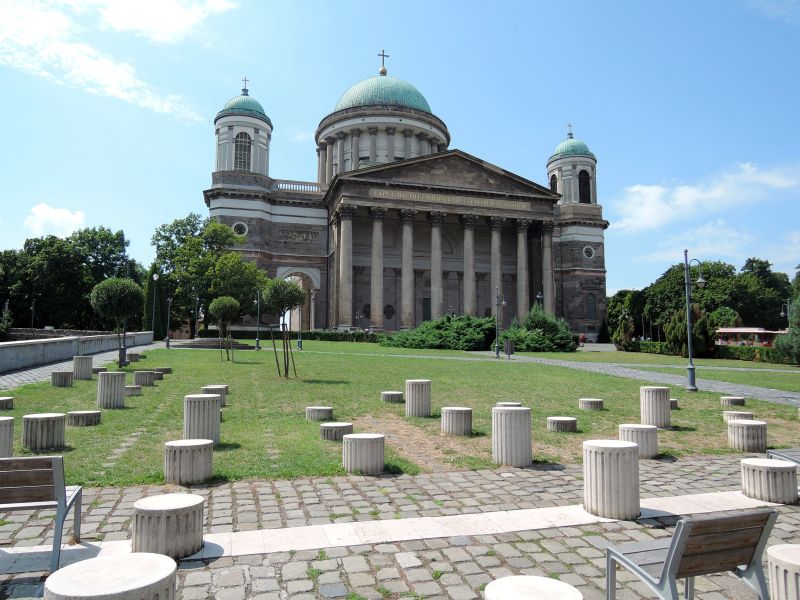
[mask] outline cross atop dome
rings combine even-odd
[[[571,122],[568,122],[567,126],[568,130],[567,136],[569,140],[574,138],[573,131],[573,126]]]
[[[245,76],[242,80],[243,82],[242,95],[246,96],[249,95],[247,85],[249,80]]]
[[[385,58],[387,58],[391,55],[385,54],[385,49],[382,49],[380,53],[377,55],[381,57],[381,67],[379,71],[379,75],[383,76],[387,75],[387,70],[385,66]]]

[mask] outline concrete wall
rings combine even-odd
[[[0,343],[0,373],[49,364],[50,363],[68,360],[77,355],[88,355],[117,349],[118,345],[116,334],[109,335],[85,336],[72,336],[55,339],[29,340]],[[152,331],[127,333],[125,346],[130,347],[148,344],[152,343]]]

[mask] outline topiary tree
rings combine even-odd
[[[90,296],[90,302],[92,307],[101,317],[112,320],[115,324],[115,329],[118,339],[118,364],[122,367],[125,363],[125,349],[121,332],[127,319],[141,312],[144,304],[144,294],[142,288],[131,279],[119,278],[109,278],[93,287]]]
[[[212,301],[209,307],[209,312],[216,322],[218,323],[220,335],[220,343],[223,339],[228,339],[228,332],[230,322],[238,317],[240,309],[240,305],[237,300],[229,296],[221,296]],[[229,339],[225,349],[227,360],[231,359],[229,346],[232,346]]]
[[[305,301],[305,293],[302,287],[296,283],[285,279],[277,278],[269,281],[265,287],[262,294],[266,308],[268,312],[276,313],[279,317],[283,316],[286,312],[302,305]],[[289,363],[291,348],[287,334],[282,334],[283,344],[284,376],[288,378]],[[276,354],[276,363],[277,361],[277,350],[275,350]]]

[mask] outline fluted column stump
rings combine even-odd
[[[13,410],[14,406],[13,397],[0,397],[0,410]]]
[[[333,419],[333,407],[325,406],[309,406],[305,408],[305,419],[311,421],[329,421]]]
[[[584,509],[592,514],[605,518],[627,520],[634,520],[640,515],[639,477],[639,460],[637,443],[614,440],[589,440],[583,442],[584,504]]]
[[[796,504],[798,500],[797,475],[796,465],[792,462],[774,459],[747,458],[741,460],[742,493],[747,496],[762,501],[785,504]]]
[[[176,560],[192,555],[203,547],[203,513],[204,501],[203,497],[195,494],[171,493],[142,498],[134,503],[132,530],[132,552],[149,552],[166,555]]]
[[[509,575],[492,580],[485,588],[484,595],[485,600],[584,600],[584,596],[578,589],[567,583],[554,578],[534,575]]]
[[[670,409],[673,410],[679,410],[679,400],[674,398],[670,398]]]
[[[166,483],[176,484],[185,486],[204,482],[211,478],[213,469],[213,440],[207,439],[185,439],[166,442],[164,446],[164,474]]]
[[[59,449],[64,447],[65,419],[65,413],[40,413],[23,416],[23,425],[22,444],[24,448],[34,451],[49,449]]]
[[[320,436],[322,440],[331,441],[342,441],[344,436],[353,433],[353,424],[345,422],[328,422],[320,424]]]
[[[92,380],[92,356],[73,356],[73,378],[77,380]]]
[[[221,400],[219,394],[192,394],[184,396],[184,439],[209,439],[213,441],[214,445],[218,445],[220,440],[220,404]]]
[[[767,578],[769,582],[771,600],[800,600],[800,544],[779,544],[769,547],[766,552],[768,563]]]
[[[95,374],[103,373],[108,371],[108,367],[92,367],[92,373]]]
[[[431,417],[431,380],[421,379],[414,379],[405,381],[405,417]]]
[[[599,411],[603,410],[604,406],[602,399],[590,398],[579,398],[579,409],[589,411]]]
[[[652,458],[658,454],[658,447],[657,436],[658,428],[653,425],[631,424],[620,424],[618,427],[619,440],[636,443],[638,446],[638,454],[639,458]]]
[[[125,372],[102,372],[98,374],[97,396],[96,403],[98,408],[104,408],[115,409],[124,407],[125,389]]]
[[[2,416],[4,417],[0,417],[0,458],[8,458],[12,456],[13,452],[13,444],[14,438],[13,434],[14,424],[14,417]]]
[[[736,406],[745,406],[745,398],[737,396],[722,396],[720,399],[721,406],[725,407]]]
[[[125,385],[125,397],[134,396],[142,396],[142,386],[138,385]]]
[[[404,403],[404,396],[402,391],[381,391],[381,401],[388,403]]]
[[[172,374],[173,371],[171,367],[157,367],[153,369],[155,370],[153,371],[158,372],[165,374]]]
[[[384,465],[385,439],[384,434],[366,433],[348,434],[343,436],[343,468],[350,474],[360,473],[366,475],[374,475],[382,473]]]
[[[140,353],[131,352],[126,354],[126,361],[130,363],[134,362],[138,362],[140,359]]]
[[[153,370],[152,373],[153,373],[153,377],[155,381],[160,381],[164,379],[164,373],[162,372],[157,371]]]
[[[67,424],[70,426],[95,426],[100,424],[101,420],[101,411],[97,410],[87,410],[83,411],[71,411],[67,413]]]
[[[723,411],[722,416],[725,423],[729,422],[731,420],[754,420],[754,413],[746,411]]]
[[[466,407],[443,407],[441,410],[441,435],[469,436],[472,434],[472,408]]]
[[[546,423],[547,431],[554,432],[577,432],[577,419],[573,417],[557,416],[547,417]]]
[[[155,386],[155,375],[154,371],[144,370],[139,371],[135,371],[133,381],[134,385],[139,385],[143,387],[151,387]]]
[[[526,407],[502,407],[494,406],[492,410],[492,448],[493,462],[496,464],[519,467],[529,466],[532,462],[531,409]]]
[[[221,406],[226,406],[226,401],[229,390],[229,386],[226,384],[209,384],[211,385],[206,385],[201,388],[201,394],[218,394],[221,398]]]
[[[500,401],[502,402],[497,402],[495,406],[500,407],[522,407],[522,403],[520,402],[508,401]]]
[[[51,385],[55,387],[73,387],[73,371],[52,371],[51,374]]]
[[[727,424],[728,426],[728,442],[729,448],[744,452],[753,452],[762,453],[766,452],[767,444],[767,422],[756,420],[729,420]]]
[[[647,386],[640,386],[640,424],[653,425],[659,428],[670,428],[671,418],[670,391],[668,387]]]

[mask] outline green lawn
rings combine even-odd
[[[698,378],[764,387],[779,390],[800,392],[800,372],[787,372],[729,371],[708,369],[701,367],[696,367],[696,377]],[[664,373],[675,374],[681,372],[668,368],[656,368],[645,366],[642,370]]]
[[[532,408],[535,458],[566,463],[580,461],[582,439],[616,437],[617,423],[638,422],[638,382],[556,367],[491,359],[453,360],[454,355],[473,358],[466,354],[431,351],[401,351],[365,344],[306,341],[304,352],[294,352],[299,378],[277,378],[273,351],[237,351],[235,363],[221,362],[217,351],[191,350],[152,350],[135,368],[170,366],[175,370],[154,388],[144,388],[144,396],[128,398],[128,409],[104,411],[100,427],[67,428],[66,472],[69,482],[95,486],[128,485],[163,482],[163,442],[182,437],[182,403],[184,394],[197,393],[203,384],[226,383],[232,386],[221,427],[221,445],[215,452],[214,473],[221,479],[273,479],[341,474],[341,444],[320,441],[317,423],[304,421],[305,405],[333,405],[337,420],[355,420],[356,430],[367,431],[366,418],[405,425],[408,434],[387,449],[387,469],[412,473],[428,467],[426,457],[412,461],[408,458],[425,446],[438,461],[466,468],[483,468],[491,465],[491,406],[499,400],[517,400]],[[718,396],[704,393],[688,395],[676,387],[672,396],[680,398],[682,409],[673,413],[673,429],[659,434],[662,451],[674,455],[728,453]],[[95,408],[96,381],[77,381],[74,388],[54,388],[45,383],[21,387],[7,394],[15,396],[15,454],[27,454],[21,450],[21,418],[23,414]],[[380,390],[402,389],[406,378],[432,379],[434,418],[405,420],[403,406],[380,402]],[[800,431],[796,408],[748,400],[748,409],[771,422],[769,442],[772,446],[796,446]],[[473,406],[475,437],[442,439],[438,433],[441,406]],[[545,431],[545,417],[552,415],[577,416],[579,434],[554,434]],[[607,409],[600,412],[578,412],[578,397],[603,397]],[[131,447],[111,466],[106,466],[113,450],[129,443]],[[388,354],[423,356],[393,357]]]
[[[683,357],[623,351],[597,352],[588,352],[560,353],[551,352],[535,353],[519,353],[522,355],[561,360],[570,360],[584,362],[602,362],[618,364],[667,365],[677,365],[686,366],[689,360]],[[749,369],[777,369],[791,371],[800,373],[800,367],[796,366],[727,359],[695,358],[693,362],[697,366],[719,366]]]

